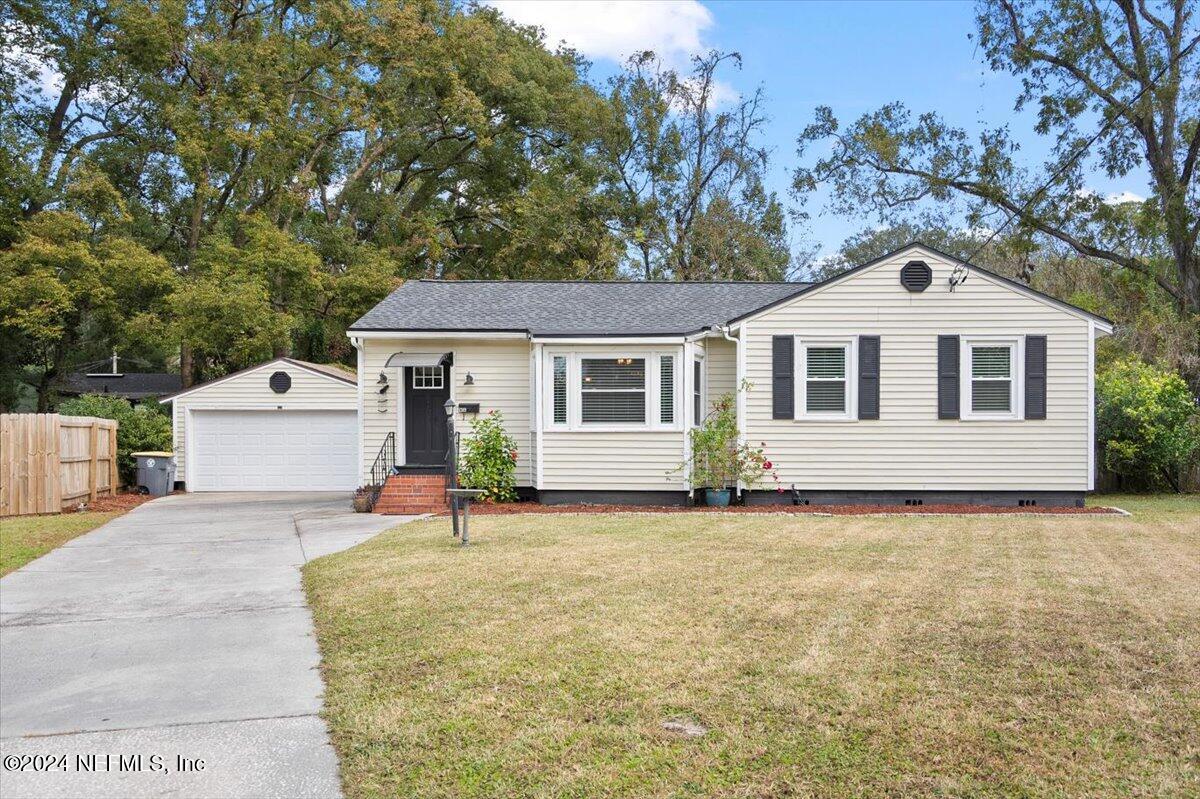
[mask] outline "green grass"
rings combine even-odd
[[[322,652],[329,721],[348,797],[1195,796],[1200,783],[1200,499],[1102,497],[1135,513],[1132,518],[1055,516],[910,518],[659,515],[476,517],[469,549],[455,546],[444,518],[398,527],[355,549],[307,564],[305,578]],[[694,720],[710,730],[701,738],[681,738],[661,728],[667,720]]]
[[[124,510],[111,512],[90,512],[40,516],[7,517],[0,520],[0,576],[10,573],[72,539],[93,529],[122,514]]]

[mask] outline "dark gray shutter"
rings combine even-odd
[[[880,357],[880,336],[858,336],[858,418],[868,420],[879,419]]]
[[[794,419],[794,336],[772,336],[772,398],[774,419]]]
[[[1041,420],[1046,418],[1046,389],[1047,383],[1046,364],[1047,340],[1045,335],[1031,335],[1025,337],[1025,419]]]
[[[959,366],[960,354],[959,335],[939,335],[937,341],[937,375],[938,419],[960,419],[960,389]]]

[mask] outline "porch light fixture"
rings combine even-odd
[[[449,398],[443,405],[447,418],[452,418],[455,410],[456,405],[454,401]]]
[[[474,384],[475,381],[472,373],[468,372],[465,377],[464,384],[469,386]]]

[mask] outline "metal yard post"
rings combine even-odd
[[[459,537],[458,501],[452,490],[457,488],[457,471],[454,420],[455,403],[448,398],[444,405],[446,416],[447,432],[446,477],[452,521],[453,537]]]

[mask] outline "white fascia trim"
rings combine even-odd
[[[1113,326],[1103,322],[1082,311],[1077,310],[1062,302],[1041,295],[1031,290],[1026,289],[1018,284],[1014,284],[1001,280],[986,272],[966,264],[962,264],[970,273],[996,286],[1008,289],[1049,307],[1054,308],[1083,321],[1101,330],[1106,334],[1112,334]]]
[[[684,336],[665,337],[572,337],[536,336],[530,339],[536,344],[546,344],[561,347],[572,345],[596,346],[639,345],[651,346],[666,345],[682,345],[686,340]]]
[[[221,384],[233,379],[250,375],[265,369],[281,364],[303,370],[307,373],[330,380],[344,386],[348,387],[352,385],[349,379],[343,379],[319,370],[308,368],[302,364],[284,357],[277,358],[254,367],[250,367],[192,387],[164,398],[160,401],[174,401],[211,387]]]
[[[1112,334],[1113,326],[1106,323],[1085,312],[1078,310],[1065,303],[1024,288],[1018,284],[1006,282],[975,267],[956,260],[950,260],[951,265],[960,265],[974,275],[996,286],[1009,289],[1021,295],[1095,325],[1097,329],[1106,334]],[[819,284],[777,304],[754,313],[738,322],[733,329],[771,313],[792,302],[800,302],[810,297],[818,295],[827,289],[896,262],[890,259],[870,265],[865,268],[854,270]],[[896,260],[919,253],[923,257],[939,261],[947,261],[946,257],[917,246],[891,254]]]
[[[503,331],[402,331],[358,331],[352,330],[347,332],[347,336],[365,339],[475,339],[488,341],[499,339],[524,340],[530,338],[529,334],[523,332]]]

